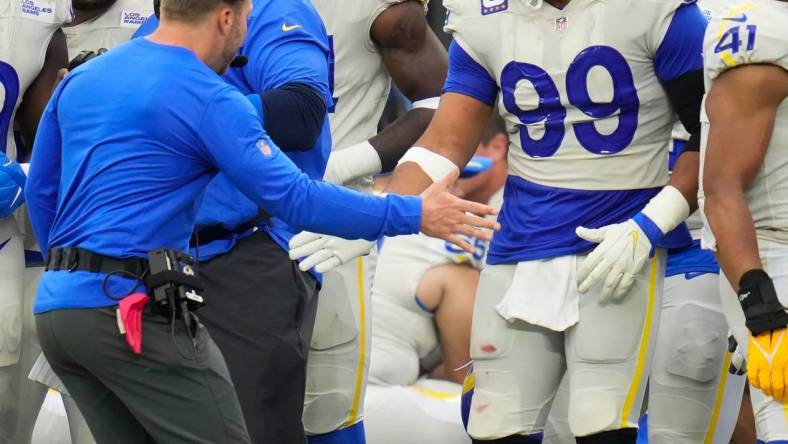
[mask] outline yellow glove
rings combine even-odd
[[[786,338],[786,327],[773,330],[755,335],[749,334],[749,340],[747,368],[748,378],[751,385],[762,390],[767,395],[781,402],[788,400],[785,388],[785,383],[788,378],[788,338]]]

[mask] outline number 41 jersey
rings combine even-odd
[[[624,221],[636,214],[667,181],[667,157],[674,114],[663,85],[702,68],[701,52],[706,20],[695,3],[676,0],[572,0],[562,11],[545,2],[536,8],[524,0],[445,0],[448,11],[446,30],[455,37],[450,50],[450,68],[444,92],[461,93],[495,107],[506,122],[510,140],[509,171],[500,218],[502,231],[495,234],[488,258],[488,263],[507,263],[581,253],[593,246],[574,235],[576,226],[596,227]]]
[[[55,31],[71,19],[71,0],[2,0],[0,6],[0,146],[13,160],[16,156],[13,134],[13,118],[25,92],[42,68],[49,43]]]

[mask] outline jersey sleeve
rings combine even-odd
[[[704,71],[708,80],[713,80],[728,69],[745,64],[772,64],[788,70],[788,39],[785,26],[786,22],[775,16],[765,8],[769,2],[747,2],[727,9],[713,19],[706,32],[704,44]],[[782,17],[788,17],[787,11]],[[777,6],[785,7],[781,3]]]
[[[467,0],[447,0],[443,3],[447,10],[447,16],[444,30],[453,36],[453,40],[449,48],[449,67],[443,93],[450,92],[462,94],[476,99],[489,106],[493,106],[498,92],[498,86],[490,70],[485,66],[483,58],[474,50],[464,31],[467,26],[474,26],[467,23],[467,19],[473,16]]]
[[[252,92],[259,93],[284,86],[289,83],[300,83],[311,87],[323,97],[328,105],[332,103],[328,77],[329,46],[327,34],[318,13],[310,3],[305,0],[282,1],[274,0],[256,4],[249,21],[248,34],[240,53],[248,58],[248,63],[242,70],[242,75]]]
[[[373,24],[375,21],[384,11],[393,6],[407,2],[412,0],[361,0],[361,7],[366,8],[366,26],[368,39],[367,42],[368,49],[377,52],[377,49],[374,42],[371,37],[371,32]],[[422,4],[426,15],[428,0],[415,0]]]
[[[661,36],[654,55],[654,66],[657,76],[662,83],[668,82],[688,72],[700,70],[703,66],[702,50],[704,35],[707,25],[707,20],[696,3],[692,2],[683,3],[667,14],[663,21],[664,32],[660,32]]]
[[[350,238],[362,238],[373,240],[383,236],[418,233],[420,227],[421,201],[418,197],[393,195],[382,197],[361,194],[335,185],[308,179],[274,143],[263,130],[253,106],[244,96],[228,87],[216,95],[208,105],[198,128],[203,144],[202,150],[207,161],[217,167],[242,192],[267,213],[281,219],[294,228]]]

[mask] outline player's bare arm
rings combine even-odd
[[[473,98],[458,93],[447,93],[442,96],[440,105],[434,117],[423,136],[416,141],[415,146],[423,147],[432,152],[447,159],[459,168],[464,167],[472,156],[479,142],[490,115],[492,108]],[[426,189],[432,182],[430,176],[417,164],[413,162],[403,162],[395,170],[388,187],[387,191],[402,194],[417,194]]]
[[[19,118],[24,136],[31,147],[41,115],[49,100],[52,90],[58,79],[58,71],[68,65],[66,42],[65,36],[62,31],[58,30],[54,34],[48,46],[44,63],[39,74],[25,93],[19,112]]]
[[[749,65],[725,71],[714,83],[707,96],[705,107],[710,122],[710,126],[705,159],[703,184],[706,197],[704,211],[717,240],[717,255],[721,266],[733,288],[738,290],[741,277],[749,270],[763,268],[759,255],[753,221],[744,193],[755,177],[761,167],[772,132],[777,107],[788,95],[788,72],[778,66],[768,65]]]
[[[447,52],[427,23],[422,2],[412,0],[390,7],[382,12],[373,23],[370,34],[373,41],[378,45],[386,68],[396,85],[407,98],[416,103],[421,100],[439,97],[447,71]],[[396,166],[396,162],[426,129],[434,113],[434,108],[426,107],[416,107],[383,130],[369,141],[380,157],[383,172],[389,172]]]

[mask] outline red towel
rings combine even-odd
[[[142,344],[142,312],[144,307],[148,302],[149,298],[147,294],[138,292],[124,298],[120,301],[119,306],[121,319],[125,328],[125,332],[126,340],[134,354],[141,354]]]

